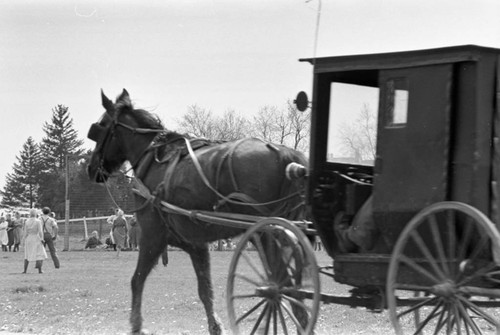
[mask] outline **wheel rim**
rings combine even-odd
[[[387,281],[387,295],[390,317],[397,334],[451,334],[480,334],[487,333],[500,334],[500,308],[493,309],[487,307],[500,307],[500,303],[486,298],[477,299],[476,294],[484,296],[495,296],[495,282],[500,274],[494,257],[500,250],[500,234],[486,216],[471,206],[456,202],[445,202],[430,206],[415,216],[401,233],[392,254]],[[424,296],[411,300],[398,299],[399,294],[403,296],[411,290],[416,296],[420,292]]]
[[[239,334],[267,333],[274,334],[311,334],[318,316],[320,296],[320,286],[318,269],[313,250],[305,234],[286,220],[278,218],[269,218],[260,222],[245,233],[242,237],[234,253],[230,266],[227,288],[227,304],[230,323],[234,333]],[[249,242],[253,243],[254,247],[248,248]]]

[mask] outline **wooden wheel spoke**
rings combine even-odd
[[[290,272],[288,271],[289,269],[292,271],[292,275],[294,270],[290,265],[290,261],[291,261],[293,257],[293,253],[290,253],[285,260],[282,259],[280,263],[274,265],[278,266],[278,271],[276,278],[278,282],[278,286],[282,287],[284,285],[289,284],[289,281],[292,276],[290,276]]]
[[[263,305],[266,301],[266,299],[263,299],[253,307],[251,309],[241,316],[236,320],[236,324],[238,324],[246,318]]]
[[[309,314],[313,313],[312,312],[312,309],[301,301],[292,297],[285,295],[281,296],[286,300],[295,305],[305,310]]]
[[[497,271],[488,271],[485,275],[489,281],[494,282],[492,283],[500,284],[500,270],[495,270]],[[495,267],[495,268],[499,265],[493,264]],[[497,276],[497,278],[492,277],[494,276]]]
[[[455,216],[455,212],[450,210],[446,212],[446,225],[447,237],[448,255],[450,260],[454,260],[456,256],[456,245],[457,241],[456,240],[457,236],[456,235]],[[454,277],[456,274],[455,267],[451,267],[451,275]]]
[[[472,328],[471,329],[473,330],[474,334],[480,335],[482,333],[477,325],[472,319],[465,308],[461,303],[457,304],[459,312],[461,315],[464,322],[464,325],[466,329]]]
[[[238,273],[237,272],[234,276],[239,278],[257,287],[261,286],[261,283],[258,282],[253,279],[250,278],[245,275]]]
[[[440,280],[424,268],[416,263],[415,261],[408,257],[400,254],[399,258],[401,262],[409,266],[415,270],[416,271],[424,275],[429,279],[435,284],[436,284],[442,281]]]
[[[497,265],[493,263],[491,263],[486,267],[482,268],[478,270],[471,275],[464,278],[456,285],[459,286],[464,286],[475,279],[485,276],[487,276],[492,275],[490,271],[494,269]],[[496,280],[491,280],[494,281]]]
[[[492,316],[487,313],[482,309],[464,297],[460,296],[458,296],[458,298],[466,307],[477,315],[481,317],[489,323],[497,328],[497,330],[500,330],[500,325],[499,321],[496,321]]]
[[[458,258],[459,262],[460,262],[465,259],[467,249],[468,249],[471,240],[472,234],[472,230],[474,227],[474,225],[471,217],[467,217],[467,219],[465,225],[465,231],[462,232],[462,238],[460,244],[460,248],[458,251]]]
[[[260,258],[268,278],[272,277],[272,271],[271,267],[270,267],[267,259],[265,250],[262,244],[261,238],[258,234],[254,234],[253,238],[254,244],[257,250],[259,257]]]
[[[268,334],[271,320],[271,318],[273,311],[273,304],[269,302],[267,306],[269,307],[267,310],[266,314],[265,329],[264,334]]]
[[[262,274],[260,269],[258,269],[254,262],[246,252],[242,252],[241,255],[245,260],[246,262],[259,277],[264,283],[266,280],[266,279],[263,274]]]
[[[448,325],[448,329],[450,329],[450,318],[448,314],[449,313],[445,313],[445,309],[444,307],[442,312],[441,312],[435,329],[434,334],[439,334],[440,330],[445,326],[443,325]],[[445,315],[447,316],[445,320]]]
[[[297,328],[299,334],[303,334],[305,331],[302,327],[302,326],[293,313],[284,302],[281,301],[280,304],[282,307],[286,312]]]
[[[457,304],[453,304],[453,313],[455,321],[455,322],[457,329],[457,335],[461,335],[461,322],[460,314],[456,305]]]
[[[274,321],[273,324],[273,334],[278,334],[278,327],[277,308],[276,304],[273,304],[272,313],[272,317]]]
[[[420,235],[416,231],[412,231],[411,236],[416,243],[420,250],[422,252],[434,271],[441,281],[443,281],[447,279],[446,275],[443,273],[442,269],[440,269],[435,259]]]
[[[489,238],[489,236],[484,232],[480,231],[479,233],[481,237],[477,244],[476,242],[474,248],[470,255],[466,258],[470,261],[473,262],[481,255],[481,252],[487,248],[490,248],[490,244],[486,242]]]
[[[268,310],[269,308],[269,304],[266,304],[264,307],[264,308],[260,314],[255,324],[250,333],[251,335],[255,334],[259,327],[265,315],[267,315]]]
[[[251,294],[245,294],[235,295],[230,298],[234,300],[240,299],[255,298],[259,297],[258,295],[250,293]]]
[[[433,319],[437,316],[438,311],[441,307],[443,304],[441,300],[433,309],[430,314],[426,316],[426,317],[419,325],[415,331],[414,334],[420,334],[424,327]]]
[[[409,313],[413,312],[419,309],[425,305],[430,305],[439,299],[438,297],[434,297],[425,300],[414,305],[409,307],[408,309],[402,312],[397,314],[397,317],[400,318],[405,315]]]
[[[243,235],[231,262],[227,288],[226,302],[228,307],[229,321],[234,332],[242,331],[248,334],[287,334],[295,332],[290,330],[296,327],[296,333],[301,334],[313,331],[313,326],[316,321],[319,308],[320,296],[318,267],[306,235],[291,223],[281,218],[268,218],[258,223]],[[306,293],[298,290],[302,288],[302,276],[305,280],[304,283],[313,287],[314,291]],[[246,252],[245,247],[249,241],[255,246],[258,256],[251,252]],[[309,297],[310,301],[302,301],[305,293]],[[305,261],[311,269],[302,266]],[[254,271],[246,273],[243,269]]]
[[[436,246],[439,259],[440,263],[441,263],[441,267],[444,271],[446,276],[450,278],[450,271],[448,263],[447,263],[443,245],[443,241],[441,237],[441,235],[438,228],[438,223],[434,214],[429,217],[431,230],[435,246]]]
[[[280,321],[285,335],[288,335],[288,333],[285,319],[281,308],[279,307],[281,306],[277,306],[277,308],[276,308],[278,311]]]

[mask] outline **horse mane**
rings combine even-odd
[[[134,109],[132,103],[128,98],[124,100],[118,100],[115,104],[115,109],[119,115],[120,114],[128,115],[135,120],[140,128],[159,129],[165,129],[159,117],[155,114],[143,109]]]
[[[184,138],[191,139],[197,138],[186,133],[182,134],[174,131],[167,130],[157,115],[146,110],[142,109],[134,109],[130,101],[117,101],[114,108],[121,114],[127,115],[133,118],[138,124],[140,128],[158,129],[162,129],[165,131],[158,134],[155,140],[155,142],[159,144],[173,142]],[[203,139],[199,139],[211,144],[219,144],[227,141],[222,141]]]

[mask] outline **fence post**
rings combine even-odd
[[[85,215],[83,218],[84,228],[84,239],[87,240],[88,240],[88,229]]]

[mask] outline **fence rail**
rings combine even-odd
[[[57,224],[58,223],[60,235],[64,232],[65,238],[67,233],[69,237],[80,237],[84,240],[87,240],[89,237],[89,232],[97,231],[100,239],[104,236],[109,234],[111,228],[107,221],[110,216],[100,216],[98,217],[86,217],[69,219],[69,228],[67,232],[62,229],[66,222],[66,219],[56,220]],[[130,219],[133,215],[125,215],[126,219]]]

